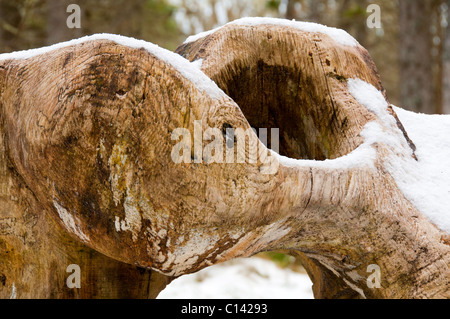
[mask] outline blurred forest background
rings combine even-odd
[[[448,22],[450,0],[241,0],[0,0],[0,53],[39,47],[95,33],[105,32],[130,36],[152,42],[172,51],[189,35],[208,30],[238,18],[248,16],[267,16],[315,22],[343,29],[352,35],[368,50],[375,62],[391,103],[404,108],[425,113],[450,113],[450,33]],[[68,4],[78,4],[81,9],[81,28],[70,29],[65,25],[69,15],[66,11]],[[371,13],[366,11],[369,4],[377,4],[380,8],[381,28],[369,28],[366,22]]]

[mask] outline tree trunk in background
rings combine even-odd
[[[21,21],[21,18],[18,11],[14,5],[4,0],[0,0],[0,36],[1,52],[6,52],[18,49],[17,48],[17,44],[14,43],[18,36],[18,27]]]
[[[436,35],[439,39],[439,41],[436,45],[436,55],[434,56],[435,74],[435,113],[440,114],[444,114],[443,107],[443,59],[444,55],[445,35],[445,29],[442,24],[441,17],[442,19],[442,14],[440,6],[436,5],[434,9],[434,17],[435,19],[434,24],[436,27]]]
[[[287,5],[285,16],[285,18],[291,20],[297,18],[296,12],[295,10],[295,6],[296,2],[299,2],[296,0],[288,0]]]
[[[46,44],[49,45],[60,42],[65,41],[68,39],[66,21],[67,17],[66,12],[66,7],[65,2],[68,0],[47,0],[47,33]]]
[[[5,9],[6,9],[3,1],[0,1],[0,44],[1,42],[3,49],[5,46],[6,40],[5,35],[5,31],[3,25],[5,21],[6,16]],[[2,52],[1,49],[0,47],[0,52]]]
[[[310,10],[309,11],[309,17],[310,21],[318,23],[321,23],[321,14],[320,5],[324,5],[319,1],[315,0],[311,1],[309,1]]]
[[[431,53],[432,39],[430,28],[432,21],[432,6],[430,1],[404,1],[400,1],[399,20],[400,66],[400,100],[403,107],[417,112],[428,113],[432,113],[436,112],[433,85],[433,61]]]

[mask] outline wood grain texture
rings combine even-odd
[[[360,46],[353,47],[340,45],[325,34],[304,32],[288,27],[269,25],[250,26],[230,24],[203,38],[182,45],[175,51],[191,61],[201,60],[201,69],[235,100],[253,127],[280,127],[280,154],[299,159],[332,159],[349,153],[362,143],[361,130],[367,122],[375,121],[393,133],[397,130],[412,158],[416,159],[415,147],[391,106],[387,108],[397,127],[391,127],[356,101],[347,90],[347,79],[356,78],[371,84],[386,96],[374,64],[366,50]],[[446,235],[432,224],[406,200],[382,164],[391,156],[401,156],[387,145],[378,144],[376,168],[327,169],[311,168],[307,189],[309,194],[306,206],[295,209],[297,203],[291,202],[294,212],[293,228],[297,230],[290,240],[283,242],[282,247],[291,249],[292,254],[300,257],[314,284],[313,289],[316,298],[436,298],[449,297],[449,247],[442,240]],[[382,289],[367,288],[367,267],[371,264],[379,265],[382,271]],[[296,170],[281,167],[280,171],[288,170],[288,177]],[[309,178],[303,174],[300,178]]]
[[[229,25],[198,41],[181,46],[177,51],[191,61],[202,58],[202,70],[228,95],[210,96],[185,77],[175,68],[143,49],[135,49],[107,40],[88,41],[24,60],[10,60],[0,62],[1,149],[0,230],[0,297],[8,298],[15,286],[17,298],[154,297],[174,278],[232,258],[250,256],[264,250],[287,249],[300,256],[314,284],[316,298],[448,298],[450,247],[440,239],[447,235],[431,223],[406,200],[383,165],[388,156],[414,156],[414,147],[393,111],[394,125],[389,125],[357,102],[348,91],[346,80],[353,77],[362,79],[384,92],[372,61],[365,49],[345,47],[320,34],[304,32],[285,27]],[[338,158],[355,150],[364,141],[360,134],[367,122],[375,122],[398,138],[407,152],[398,152],[382,142],[375,145],[377,157],[374,166],[331,168],[315,166],[286,167],[271,155],[266,163],[260,158],[254,163],[209,163],[207,158],[196,159],[195,145],[191,145],[191,163],[175,163],[170,155],[177,140],[172,140],[172,131],[183,127],[195,136],[195,121],[201,121],[202,130],[231,128],[247,130],[252,126],[280,129],[280,153],[294,158],[320,160]],[[70,264],[80,264],[83,279],[81,289],[71,290],[65,286],[66,268]],[[370,263],[379,265],[382,271],[381,289],[367,287],[367,267]],[[252,132],[244,153],[253,144],[268,151]],[[270,174],[263,173],[268,165],[278,168]],[[223,156],[230,147],[223,139]],[[202,140],[203,149],[210,142]],[[237,148],[234,140],[233,155]]]

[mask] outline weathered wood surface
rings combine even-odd
[[[280,133],[280,152],[290,157],[302,159],[331,159],[347,154],[361,143],[360,131],[368,121],[376,121],[385,129],[404,139],[404,146],[410,149],[410,156],[415,157],[413,145],[391,106],[389,110],[398,127],[391,127],[356,101],[348,92],[347,79],[356,78],[363,80],[384,92],[375,66],[366,50],[360,46],[352,47],[338,44],[329,37],[318,33],[308,33],[286,27],[272,26],[247,26],[229,25],[199,40],[181,45],[176,51],[191,61],[202,59],[201,69],[209,76],[237,103],[252,126],[259,127],[281,127],[284,133]],[[295,187],[309,194],[306,207],[292,199],[288,206],[292,207],[296,233],[284,238],[281,246],[303,252],[302,256],[310,259],[304,263],[313,279],[315,296],[329,298],[338,297],[397,298],[450,297],[449,247],[443,239],[448,236],[433,225],[407,201],[383,166],[383,162],[389,155],[398,153],[387,145],[377,145],[377,158],[376,169],[364,168],[341,170],[310,168],[309,172],[289,171],[288,175],[297,174],[304,187]],[[367,288],[367,266],[371,264],[379,265],[383,272],[381,289]],[[289,195],[282,198],[288,201]]]
[[[289,168],[270,155],[270,164],[278,168],[273,174],[263,174],[266,163],[205,163],[174,163],[170,155],[174,144],[170,134],[177,128],[187,128],[194,137],[194,120],[202,120],[202,128],[280,127],[280,154],[299,159],[333,159],[349,153],[362,143],[361,131],[367,122],[374,121],[400,139],[412,159],[415,147],[391,108],[396,125],[388,125],[356,101],[348,91],[346,80],[352,77],[360,78],[384,92],[374,65],[364,48],[341,46],[325,35],[276,26],[250,26],[229,25],[206,37],[179,47],[177,51],[189,60],[203,59],[201,68],[227,95],[211,96],[199,89],[176,69],[143,49],[135,49],[105,40],[91,41],[63,48],[25,60],[9,60],[0,63],[1,146],[0,233],[0,297],[9,298],[14,288],[17,298],[125,297],[138,298],[154,297],[173,278],[233,258],[252,255],[263,250],[286,249],[301,258],[314,284],[313,288],[316,298],[429,298],[450,297],[449,279],[450,247],[443,239],[447,235],[430,222],[407,201],[383,166],[385,158],[397,153],[388,145],[376,144],[376,166],[337,168],[298,166]],[[82,269],[82,289],[69,289],[65,286],[66,266],[78,263]],[[369,264],[377,264],[382,269],[381,288],[369,288],[366,281]],[[253,133],[249,141],[265,149]]]

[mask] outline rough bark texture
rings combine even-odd
[[[407,201],[383,166],[385,158],[398,153],[387,145],[378,143],[375,167],[366,166],[336,169],[304,166],[287,167],[271,155],[266,163],[207,163],[207,157],[195,164],[195,149],[192,145],[193,162],[179,164],[172,162],[171,153],[174,143],[170,135],[175,128],[187,128],[194,137],[194,120],[202,120],[202,128],[280,127],[280,153],[298,159],[333,159],[349,153],[362,143],[361,131],[366,123],[373,120],[386,130],[396,131],[413,158],[414,147],[392,109],[397,126],[389,126],[355,100],[348,91],[346,80],[351,77],[361,78],[383,92],[375,67],[364,48],[342,46],[325,35],[271,25],[251,26],[229,25],[202,39],[181,46],[177,51],[191,61],[203,58],[202,69],[227,95],[215,98],[200,90],[174,68],[142,49],[134,49],[105,40],[92,41],[60,49],[30,59],[3,61],[0,67],[2,154],[2,177],[0,223],[0,277],[0,297],[9,297],[15,284],[18,297],[74,297],[75,292],[65,289],[65,271],[68,264],[77,263],[88,272],[78,293],[85,297],[113,296],[144,297],[155,296],[171,279],[235,257],[249,256],[264,250],[287,249],[301,258],[314,284],[313,289],[316,298],[430,298],[449,297],[449,276],[450,247],[444,239],[447,235],[432,224]],[[375,263],[382,269],[381,288],[368,288],[366,267]],[[250,134],[249,142],[265,149],[255,134]],[[272,174],[263,174],[267,165],[279,168]],[[223,155],[229,147],[224,141]]]

